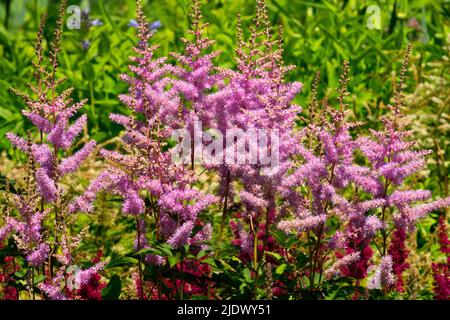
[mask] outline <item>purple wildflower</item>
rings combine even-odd
[[[176,229],[176,230],[173,235],[169,238],[167,242],[175,248],[179,248],[187,244],[193,229],[194,225],[192,221],[188,221]]]
[[[27,255],[27,259],[30,264],[36,267],[39,267],[47,258],[50,251],[50,246],[46,243],[41,243],[36,249]]]

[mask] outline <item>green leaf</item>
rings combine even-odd
[[[112,259],[106,267],[107,268],[111,268],[120,266],[131,265],[135,265],[138,263],[138,259],[132,257],[126,256],[122,257],[117,257]]]
[[[36,285],[45,280],[46,276],[45,278],[45,275],[39,275],[35,277],[34,280],[34,285]]]
[[[214,258],[206,258],[206,259],[201,262],[203,262],[208,264],[214,267],[217,267],[216,260],[215,262]]]
[[[107,286],[103,289],[102,290],[101,295],[103,300],[118,300],[121,292],[121,281],[118,275],[113,275]]]
[[[26,269],[21,269],[17,271],[14,274],[15,277],[20,278],[24,278],[26,274]]]
[[[92,64],[88,63],[84,63],[81,68],[82,74],[82,78],[83,76],[84,80],[91,81],[93,81],[95,77],[95,72],[93,67]]]
[[[161,250],[159,250],[155,248],[145,248],[147,249],[143,249],[137,252],[136,255],[151,254],[155,255],[159,255],[161,254]]]
[[[223,265],[224,269],[232,272],[237,272],[231,265],[224,261],[225,260],[220,259],[219,262]]]
[[[169,256],[168,259],[169,265],[171,268],[177,264],[179,260],[179,257],[175,255],[175,256],[173,255],[171,256]]]
[[[287,266],[288,265],[284,263],[280,265],[276,268],[275,273],[279,275],[283,274]]]
[[[164,244],[158,247],[157,248],[161,250],[162,255],[169,256],[173,255],[172,249],[170,245],[166,244]]]
[[[280,230],[275,230],[274,234],[273,232],[273,236],[279,243],[280,241],[280,243],[285,241],[287,237],[286,233]]]
[[[251,273],[249,269],[247,268],[246,267],[243,271],[244,279],[247,281],[245,282],[251,283],[252,281]]]
[[[109,54],[110,50],[110,41],[108,37],[105,33],[102,33],[100,39],[98,43],[98,53],[101,57],[102,56]]]
[[[278,261],[284,260],[283,259],[283,258],[280,254],[273,252],[267,252],[265,253],[272,257],[276,259]]]
[[[202,251],[199,251],[197,255],[197,259],[200,259],[206,255],[206,252],[204,250],[200,250]]]
[[[307,264],[308,260],[308,258],[304,253],[300,252],[299,255],[298,254],[296,261],[297,259],[297,266],[298,268],[302,268]]]

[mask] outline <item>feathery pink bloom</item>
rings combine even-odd
[[[76,120],[74,124],[67,129],[64,134],[65,143],[63,147],[68,148],[73,141],[76,136],[78,136],[85,126],[86,126],[87,122],[87,117],[86,115],[82,115],[81,117]]]
[[[296,218],[292,220],[286,220],[278,223],[278,228],[287,233],[294,231],[300,232],[307,231],[311,230],[318,227],[326,221],[326,215],[312,216],[313,215],[302,218]]]
[[[76,273],[75,280],[75,284],[79,287],[84,286],[82,285],[87,285],[93,276],[103,269],[106,264],[106,262],[100,262],[85,270],[81,270]]]
[[[38,284],[38,287],[49,299],[54,300],[67,300],[67,298],[62,291],[61,281],[64,279],[64,270],[59,270],[56,276],[52,279]]]
[[[94,149],[96,145],[96,141],[90,141],[84,145],[81,149],[71,156],[62,160],[58,168],[58,171],[61,176],[63,176],[69,173],[76,171],[79,167],[83,161],[87,159]]]
[[[12,133],[7,133],[6,136],[11,143],[22,151],[24,152],[28,152],[28,145],[26,140]]]
[[[189,222],[186,222],[175,230],[174,234],[166,241],[175,248],[179,248],[187,244],[191,235],[194,225],[192,221],[187,221]]]
[[[49,133],[52,129],[52,125],[50,121],[34,112],[26,111],[25,110],[21,112],[25,115],[25,116],[29,118],[32,123],[41,131],[45,133]]]
[[[51,203],[55,201],[58,193],[58,191],[54,181],[50,178],[45,170],[41,168],[39,168],[36,172],[36,180],[38,187],[40,193],[45,200],[46,202]]]
[[[141,214],[143,213],[145,209],[145,205],[143,200],[141,198],[138,193],[132,190],[130,190],[125,196],[124,201],[122,207],[122,212],[128,214],[136,215]]]
[[[41,243],[36,249],[27,255],[27,261],[32,265],[36,267],[37,267],[41,266],[43,262],[47,259],[50,249],[49,245],[46,243]]]
[[[354,263],[358,261],[360,257],[360,253],[359,252],[355,252],[344,256],[338,260],[330,267],[326,270],[325,271],[325,277],[330,278],[334,276],[341,276],[342,274],[341,269],[346,266],[350,264]]]
[[[379,264],[376,268],[374,273],[369,280],[367,285],[368,289],[384,289],[384,288],[388,289],[394,285],[395,281],[395,277],[393,273],[393,264],[392,259],[389,255],[382,257],[382,258]]]

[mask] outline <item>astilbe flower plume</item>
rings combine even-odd
[[[310,119],[307,126],[301,133],[304,142],[298,150],[302,161],[300,166],[288,174],[280,189],[286,200],[284,210],[294,212],[294,219],[280,222],[279,227],[285,231],[311,231],[316,236],[316,244],[312,251],[313,257],[311,273],[317,272],[321,273],[326,254],[326,250],[321,251],[321,243],[327,236],[325,222],[335,216],[345,228],[339,235],[342,240],[338,241],[332,237],[328,244],[329,249],[336,251],[336,257],[343,259],[353,253],[360,252],[359,259],[344,265],[341,269],[342,274],[359,280],[365,278],[373,252],[372,245],[376,247],[382,257],[386,271],[378,274],[386,276],[380,285],[390,286],[393,279],[386,270],[394,268],[396,273],[400,274],[403,267],[396,254],[394,263],[387,255],[388,236],[393,228],[401,228],[411,232],[418,220],[430,212],[448,206],[450,202],[449,198],[414,206],[410,204],[430,199],[431,193],[427,190],[406,190],[402,185],[405,179],[420,169],[425,163],[425,156],[429,152],[412,150],[414,143],[407,140],[410,133],[404,130],[405,124],[400,123],[401,114],[400,109],[403,102],[402,93],[410,51],[409,46],[403,65],[392,111],[393,119],[384,118],[385,131],[378,132],[370,130],[374,138],[363,136],[352,137],[349,130],[359,124],[345,122],[346,105],[343,98],[347,95],[346,86],[348,79],[348,64],[344,62],[343,73],[340,80],[341,86],[338,91],[339,110],[330,108],[326,99],[323,112],[320,116],[310,107]],[[366,157],[367,165],[357,163],[356,154],[362,153]]]
[[[348,94],[346,86],[348,81],[348,62],[344,62],[338,93],[339,109],[334,109],[324,99],[322,113],[319,115],[316,93],[320,77],[319,73],[315,76],[313,100],[309,109],[309,119],[306,119],[307,125],[300,133],[301,144],[297,149],[297,166],[292,168],[286,175],[279,189],[285,203],[282,210],[293,215],[292,219],[281,221],[277,227],[286,232],[305,233],[315,235],[315,243],[310,248],[311,252],[309,273],[311,278],[315,273],[322,274],[328,250],[335,250],[339,259],[326,272],[327,276],[340,275],[351,276],[358,279],[366,277],[367,264],[373,253],[368,242],[382,226],[380,219],[369,213],[384,202],[376,198],[371,200],[361,199],[355,196],[346,198],[346,191],[353,185],[364,190],[378,190],[381,186],[370,174],[368,168],[355,164],[354,155],[357,146],[349,131],[359,124],[346,122],[347,106],[344,102],[344,98]],[[336,217],[345,228],[343,232],[338,232],[329,239],[325,222]]]
[[[425,164],[426,157],[430,152],[426,150],[414,150],[415,142],[410,140],[411,131],[406,130],[407,122],[403,120],[402,109],[405,105],[403,93],[411,46],[408,46],[394,97],[394,104],[389,106],[392,116],[383,118],[384,130],[380,131],[370,130],[373,137],[359,137],[358,142],[358,147],[366,157],[369,163],[369,168],[373,176],[382,183],[382,189],[367,191],[373,196],[383,200],[380,216],[383,226],[377,247],[382,255],[386,254],[389,235],[393,229],[397,229],[393,235],[390,253],[393,257],[393,265],[394,271],[397,276],[397,289],[401,290],[402,286],[401,272],[407,267],[406,260],[408,252],[401,243],[406,233],[414,231],[415,224],[429,213],[450,206],[450,198],[440,199],[425,203],[423,202],[431,198],[431,192],[427,190],[421,190],[407,189],[413,184],[404,182],[421,169]]]
[[[181,69],[166,63],[166,58],[154,58],[154,52],[159,46],[150,46],[149,41],[151,36],[142,9],[141,3],[137,1],[138,34],[139,44],[133,49],[137,54],[129,59],[135,63],[129,67],[134,75],[123,75],[122,79],[129,84],[129,91],[118,98],[133,112],[131,116],[111,114],[109,119],[125,127],[121,151],[101,150],[101,154],[107,161],[106,169],[89,185],[86,193],[80,197],[71,205],[70,210],[90,211],[97,192],[104,190],[123,197],[122,213],[135,217],[137,226],[136,250],[140,250],[150,248],[146,236],[145,219],[153,219],[157,227],[156,240],[161,241],[165,240],[175,248],[180,248],[187,244],[195,245],[192,240],[202,238],[201,241],[209,240],[192,233],[200,212],[216,201],[216,197],[205,194],[191,187],[196,179],[193,171],[182,164],[178,165],[172,161],[170,150],[164,151],[169,137],[182,119],[178,111],[184,105],[180,95],[181,81],[176,79]],[[146,255],[145,260],[150,263],[163,264],[163,259],[158,256]],[[201,234],[211,234],[200,229]],[[140,282],[142,285],[142,274],[140,273]],[[145,297],[141,291],[140,298]]]
[[[75,139],[82,131],[87,122],[85,114],[70,124],[70,120],[86,102],[73,103],[70,97],[73,90],[69,88],[57,93],[64,79],[58,79],[56,75],[58,67],[58,54],[61,49],[61,41],[63,18],[67,2],[63,1],[60,8],[59,16],[50,48],[49,66],[45,61],[42,42],[46,15],[43,15],[36,43],[37,62],[34,61],[36,84],[29,84],[35,97],[14,89],[14,92],[25,100],[28,108],[22,112],[35,126],[38,139],[33,139],[30,132],[26,140],[13,133],[8,133],[7,137],[14,146],[27,154],[28,159],[24,193],[12,195],[9,200],[17,209],[19,215],[7,214],[5,225],[0,230],[1,240],[12,233],[17,246],[23,253],[34,275],[34,268],[41,271],[43,266],[48,278],[40,286],[41,291],[49,298],[66,298],[61,290],[60,277],[52,278],[55,266],[60,263],[60,272],[63,278],[65,266],[75,262],[70,252],[82,241],[79,237],[71,237],[66,217],[68,213],[65,204],[71,200],[64,192],[60,183],[64,176],[77,170],[95,148],[95,141],[89,141],[76,152],[71,152]],[[54,219],[54,229],[44,232],[43,221],[48,218]],[[52,283],[53,289],[48,292],[48,283]],[[33,299],[36,293],[32,288]],[[49,240],[52,232],[53,240]]]
[[[268,243],[271,241],[269,228],[277,215],[276,200],[277,189],[282,182],[283,175],[291,166],[290,156],[297,150],[297,140],[293,132],[295,117],[301,108],[291,102],[302,87],[302,83],[285,81],[285,75],[294,66],[286,66],[283,61],[282,34],[281,26],[278,38],[274,36],[269,20],[265,2],[261,0],[256,2],[256,16],[250,29],[250,38],[246,41],[243,36],[241,21],[238,15],[236,60],[237,70],[221,70],[225,81],[217,91],[207,97],[214,109],[214,128],[226,136],[228,132],[243,132],[246,136],[244,151],[245,155],[244,163],[227,160],[227,154],[236,160],[240,155],[238,141],[226,141],[220,163],[212,169],[219,173],[223,211],[222,221],[218,239],[221,239],[228,211],[234,196],[238,196],[245,209],[241,213],[244,224],[239,233],[242,252],[252,253],[255,243],[264,252]],[[251,143],[259,143],[256,163],[250,161],[252,156],[247,152]],[[261,160],[268,155],[272,159],[268,165]],[[258,132],[252,136],[248,134]]]
[[[194,123],[199,120],[205,128],[213,125],[214,115],[214,108],[212,108],[209,99],[210,94],[216,90],[219,85],[223,83],[223,78],[222,74],[218,73],[213,61],[221,52],[210,50],[215,42],[207,38],[204,34],[209,24],[202,21],[201,5],[200,0],[192,0],[192,6],[190,15],[191,21],[191,28],[188,32],[190,38],[180,38],[185,45],[184,52],[180,53],[172,52],[171,54],[178,62],[177,72],[178,76],[173,82],[173,88],[178,92],[182,102],[179,107],[172,116],[180,122],[171,124],[173,128],[180,127],[188,129],[192,138],[194,133]],[[195,145],[192,145],[191,156],[191,166],[193,166],[195,161],[201,157],[198,151],[196,155]]]

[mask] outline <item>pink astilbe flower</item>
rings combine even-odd
[[[294,230],[298,232],[308,231],[316,228],[322,225],[326,220],[326,215],[313,216],[312,215],[302,218],[296,218],[292,220],[288,220],[282,221],[278,224],[278,229],[288,233],[292,232]]]
[[[393,266],[392,257],[388,255],[383,257],[381,261],[379,266],[380,274],[380,279],[382,287],[391,287],[395,282],[395,277],[393,273]]]
[[[450,206],[450,197],[416,205],[413,203],[422,202],[431,198],[431,193],[427,190],[417,190],[405,189],[404,182],[407,178],[419,171],[426,163],[426,157],[430,152],[426,150],[412,150],[416,143],[410,139],[412,132],[406,129],[407,124],[403,119],[401,109],[404,105],[404,97],[402,93],[405,80],[411,47],[408,47],[400,74],[397,90],[394,95],[394,104],[389,106],[392,116],[383,118],[384,129],[380,131],[371,130],[372,137],[359,137],[357,141],[358,147],[367,158],[371,174],[382,183],[383,187],[379,192],[368,192],[375,196],[387,201],[382,207],[382,212],[390,211],[396,226],[404,229],[408,232],[413,230],[416,223],[430,212]]]
[[[54,300],[68,300],[67,296],[63,293],[63,289],[62,288],[61,283],[64,278],[64,269],[60,269],[54,278],[38,284],[38,287],[49,299]]]
[[[126,214],[138,215],[143,213],[145,209],[145,205],[144,202],[136,191],[132,190],[129,190],[124,197],[124,201],[122,207],[122,212]]]
[[[42,46],[42,35],[45,19],[43,19],[36,47],[38,59],[38,70],[37,75],[39,82],[46,85],[32,86],[34,92],[40,93],[38,98],[34,99],[26,94],[15,90],[26,102],[29,109],[23,111],[24,115],[36,126],[42,137],[38,143],[29,142],[12,133],[6,135],[12,144],[34,158],[40,166],[34,173],[39,192],[46,202],[54,203],[60,195],[58,189],[58,180],[64,175],[77,169],[93,150],[95,143],[93,140],[72,156],[61,159],[57,154],[59,149],[67,150],[72,144],[75,137],[81,132],[87,121],[86,115],[82,115],[73,125],[69,127],[69,119],[86,103],[86,99],[73,105],[70,96],[72,89],[68,89],[59,94],[55,90],[61,82],[56,79],[54,75],[58,66],[56,58],[59,49],[61,38],[61,31],[58,26],[55,30],[55,39],[52,45],[51,72],[44,72],[48,67],[43,65]],[[52,94],[47,97],[47,91],[51,90]]]
[[[377,197],[370,199],[354,196],[348,198],[349,190],[357,189],[365,192],[377,194],[383,189],[381,183],[369,168],[356,164],[355,155],[358,145],[349,131],[359,124],[345,122],[346,106],[343,102],[346,92],[346,83],[348,79],[348,63],[344,62],[341,80],[341,87],[338,91],[339,95],[339,109],[334,109],[324,102],[324,109],[320,118],[314,115],[314,110],[310,108],[310,118],[308,124],[299,134],[299,140],[301,144],[297,149],[298,156],[301,160],[296,166],[289,170],[279,188],[282,197],[285,201],[283,210],[293,213],[294,218],[281,221],[278,225],[279,229],[284,229],[288,226],[293,226],[304,219],[303,213],[308,212],[306,219],[315,219],[314,228],[297,229],[297,232],[308,231],[316,237],[316,253],[310,257],[312,265],[323,266],[326,260],[325,246],[335,251],[336,258],[346,262],[339,266],[339,274],[343,276],[352,277],[358,280],[363,279],[367,276],[367,269],[373,253],[370,243],[374,236],[385,227],[382,221],[373,213],[384,204],[387,200]],[[327,242],[323,241],[330,236],[327,232],[326,222],[336,217],[344,228],[336,231]],[[315,85],[318,85],[319,75],[315,79]],[[357,256],[358,259],[343,259]],[[312,270],[312,272],[322,272],[322,270]],[[329,270],[336,270],[332,265]],[[330,271],[328,275],[334,274]]]
[[[73,89],[60,89],[64,79],[58,79],[58,54],[61,49],[62,30],[66,4],[65,0],[61,4],[54,34],[53,41],[49,44],[50,54],[49,59],[44,58],[43,38],[46,14],[42,18],[36,42],[35,84],[29,84],[32,95],[13,89],[16,94],[24,99],[27,106],[23,113],[35,127],[34,135],[29,131],[26,140],[10,132],[5,135],[13,146],[26,153],[28,157],[24,191],[14,196],[12,203],[16,210],[6,218],[7,225],[1,229],[0,236],[12,235],[20,252],[30,267],[34,269],[44,270],[47,279],[39,285],[41,293],[51,299],[65,299],[69,298],[63,293],[66,267],[74,262],[71,250],[80,243],[83,232],[78,236],[70,237],[70,221],[66,220],[67,212],[66,204],[70,199],[61,186],[61,179],[68,173],[75,172],[94,150],[95,142],[91,140],[73,154],[71,152],[75,139],[83,130],[87,122],[87,115],[82,115],[71,125],[72,119],[87,100],[74,104],[71,97]],[[32,271],[28,277],[26,281],[31,281]],[[47,221],[48,216],[55,220]],[[34,298],[36,290],[32,289]]]
[[[181,112],[180,126],[191,129],[191,135],[195,120],[200,120],[205,127],[212,125],[214,118],[214,110],[208,100],[211,91],[223,83],[223,75],[217,72],[213,60],[220,55],[220,51],[215,51],[209,52],[215,41],[208,39],[204,34],[208,24],[203,22],[200,7],[200,0],[193,0],[190,16],[191,18],[191,28],[188,32],[193,39],[180,38],[185,45],[184,53],[171,53],[181,66],[177,68],[178,78],[173,82],[174,90],[178,91],[185,102],[179,110],[173,110],[180,114]],[[194,148],[192,158],[196,157]]]
[[[335,262],[331,267],[326,270],[325,271],[325,275],[327,278],[331,278],[334,276],[340,276],[342,273],[341,269],[350,264],[356,263],[359,259],[360,258],[360,254],[359,252],[355,252],[344,256]]]
[[[69,127],[64,134],[64,137],[67,142],[67,143],[71,144],[75,137],[79,135],[80,134],[87,123],[87,115],[83,115],[77,119],[72,126]]]
[[[393,286],[395,282],[395,277],[393,273],[393,265],[392,258],[388,255],[382,258],[378,267],[376,267],[375,271],[371,278],[368,281],[368,286],[367,284],[368,289],[387,289],[387,290]]]
[[[190,239],[189,242],[190,245],[197,246],[202,250],[207,250],[208,246],[202,242],[207,241],[211,239],[213,229],[211,224],[207,223],[199,232],[195,234],[195,236]]]
[[[198,94],[187,93],[191,88],[184,81],[192,76],[185,73],[179,68],[167,63],[165,58],[155,58],[155,50],[159,47],[148,44],[151,35],[139,1],[137,5],[137,13],[139,24],[138,32],[139,43],[134,49],[136,55],[130,58],[133,63],[130,67],[132,75],[122,75],[122,79],[129,85],[128,92],[118,97],[133,113],[129,116],[111,114],[109,119],[125,127],[125,131],[122,140],[125,152],[102,149],[99,153],[107,160],[108,164],[98,178],[91,183],[85,194],[75,200],[69,207],[71,211],[90,211],[97,193],[103,190],[123,197],[122,213],[136,216],[139,245],[134,246],[136,250],[148,249],[152,246],[145,239],[146,225],[142,218],[150,213],[155,217],[159,240],[164,240],[178,248],[188,243],[190,238],[195,236],[192,231],[200,212],[218,200],[215,196],[206,195],[192,187],[196,179],[193,171],[180,164],[175,164],[172,159],[170,150],[164,150],[167,144],[166,139],[171,136],[174,129],[180,127],[180,121],[185,121],[184,116],[179,111],[183,101],[180,90],[185,94],[184,99],[194,99]],[[145,261],[149,263],[161,264],[164,260],[159,256],[146,255]],[[207,86],[201,90],[207,90],[209,85],[197,83],[201,86]]]
[[[58,190],[56,186],[55,181],[50,178],[44,168],[39,168],[36,172],[36,181],[38,188],[39,191],[43,198],[46,202],[51,203],[55,201],[58,195]]]
[[[208,95],[204,100],[213,108],[214,116],[211,122],[211,127],[218,131],[225,137],[231,133],[242,132],[246,134],[246,145],[259,141],[257,155],[240,155],[239,141],[226,141],[220,164],[209,167],[219,174],[221,188],[219,192],[223,200],[225,220],[234,192],[234,183],[242,184],[243,188],[239,193],[241,201],[246,206],[241,215],[247,224],[239,234],[243,252],[249,251],[253,245],[251,238],[256,238],[263,251],[265,242],[267,246],[271,225],[275,220],[268,215],[278,216],[276,201],[279,187],[282,183],[284,174],[292,167],[292,156],[298,148],[298,140],[294,131],[296,114],[302,109],[293,103],[293,99],[302,88],[302,83],[285,81],[285,75],[294,67],[285,65],[283,61],[282,34],[281,27],[278,39],[273,39],[274,33],[268,19],[267,8],[263,0],[256,2],[256,16],[250,29],[250,38],[245,41],[239,17],[237,26],[238,41],[236,51],[237,70],[221,70],[221,75],[225,80],[223,84],[219,84],[217,92]],[[244,156],[243,163],[228,160]],[[265,228],[262,238],[257,238],[261,227]],[[250,221],[256,229],[250,232]]]
[[[308,211],[312,216],[323,217],[322,225],[313,231],[318,242],[313,265],[322,265],[320,246],[323,237],[328,237],[325,223],[335,215],[346,229],[336,238],[332,237],[328,245],[337,249],[336,256],[340,258],[353,253],[360,252],[360,259],[343,267],[341,273],[359,280],[366,278],[371,257],[374,253],[371,247],[373,243],[383,258],[376,274],[383,288],[390,288],[394,282],[392,272],[397,274],[397,282],[401,281],[401,273],[404,268],[404,258],[395,253],[394,258],[386,255],[389,231],[395,227],[409,232],[413,230],[416,223],[430,212],[450,206],[449,198],[422,203],[432,197],[428,190],[407,190],[404,181],[425,165],[425,157],[429,152],[411,150],[415,143],[409,140],[411,133],[405,129],[405,124],[401,122],[402,90],[409,53],[409,48],[401,71],[399,90],[395,95],[395,105],[390,107],[394,118],[383,118],[384,130],[379,132],[371,129],[372,137],[358,136],[352,138],[351,130],[359,124],[345,122],[346,106],[343,102],[346,92],[348,65],[344,63],[344,71],[340,81],[342,87],[338,89],[340,110],[332,109],[325,100],[323,114],[319,116],[310,108],[311,119],[307,120],[308,125],[298,134],[303,144],[296,149],[301,160],[297,166],[288,172],[279,189],[285,201],[283,210],[295,214]],[[286,228],[298,219],[281,221],[279,227]],[[366,163],[356,159],[356,154],[365,155]],[[313,106],[317,107],[317,100]]]
[[[79,287],[84,286],[89,284],[93,277],[97,275],[100,270],[103,269],[106,264],[106,262],[100,262],[85,270],[82,270],[78,271],[75,277],[75,284]]]
[[[53,177],[55,173],[54,170],[54,157],[52,152],[47,144],[42,144],[40,145],[34,145],[31,147],[32,155],[36,161],[41,165],[40,169],[44,171],[48,177]]]
[[[69,212],[74,212],[78,211],[85,212],[91,212],[93,208],[92,202],[93,203],[98,193],[102,190],[108,190],[112,187],[113,183],[109,172],[105,171],[98,176],[93,180],[82,196],[76,198],[69,206]]]
[[[19,217],[8,217],[6,220],[6,224],[0,231],[0,241],[13,233],[18,248],[26,255],[26,259],[29,264],[35,267],[39,267],[48,258],[50,250],[50,246],[46,243],[42,233],[43,231],[43,219],[49,214],[50,210],[37,211],[33,208],[33,204],[28,202],[27,199],[20,195],[15,195],[13,198],[15,205],[19,212]]]
[[[29,254],[27,256],[27,261],[32,265],[36,267],[40,266],[47,258],[50,251],[50,246],[46,243],[41,243],[38,247],[38,248],[33,251]]]
[[[34,112],[24,111],[23,110],[23,114],[41,131],[45,133],[50,133],[51,129],[52,131],[52,126],[51,122],[47,119]]]
[[[63,159],[58,168],[58,173],[62,176],[63,176],[69,173],[76,171],[83,161],[87,159],[94,149],[96,145],[96,141],[91,141],[89,142],[83,146],[83,148],[78,151],[73,155],[67,158]]]
[[[169,238],[167,242],[175,248],[179,248],[183,246],[188,243],[191,234],[194,226],[192,221],[187,221],[189,222],[186,222],[177,229],[173,235]]]
[[[367,217],[364,223],[364,228],[363,232],[367,238],[372,238],[377,232],[383,228],[383,225],[381,221],[378,217],[372,215]]]
[[[6,222],[4,226],[0,228],[0,242],[1,242],[6,238],[7,238],[13,229],[13,225],[10,223]]]

